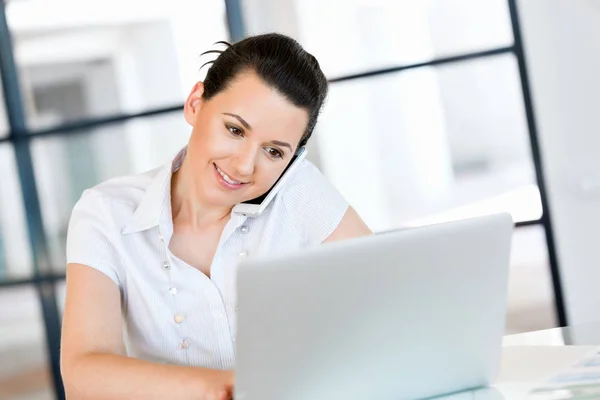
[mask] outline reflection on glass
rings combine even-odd
[[[0,380],[0,399],[22,399],[49,400],[54,398],[53,394],[44,336],[43,321],[37,296],[32,286],[22,286],[24,287],[6,288],[0,290],[0,355]]]
[[[33,269],[31,250],[29,244],[25,212],[14,152],[12,145],[4,142],[0,147],[0,280],[31,276]]]
[[[48,241],[53,270],[65,270],[65,242],[68,222],[72,208],[84,190],[111,178],[150,170],[163,164],[173,157],[187,142],[191,128],[187,125],[180,111],[153,117],[146,117],[92,129],[74,134],[32,139],[32,150],[34,166],[44,225]]]
[[[112,0],[96,1],[59,0],[50,2],[43,0],[24,0],[7,3],[7,16],[15,44],[15,54],[27,109],[28,123],[31,128],[43,128],[86,118],[133,112],[182,104],[191,87],[200,77],[199,68],[204,60],[199,59],[200,53],[211,48],[214,42],[227,39],[223,0],[214,0],[197,2],[178,0],[166,2],[147,2],[142,8],[136,0]]]
[[[331,78],[374,69],[426,61],[440,57],[484,50],[511,45],[513,41],[509,14],[506,0],[487,0],[483,2],[478,0],[352,0],[341,2],[334,0],[243,0],[248,31],[253,34],[269,31],[279,31],[297,38],[308,50],[316,56],[327,76]]]
[[[549,265],[547,248],[544,229],[542,225],[517,228],[513,236],[510,265],[507,324],[506,329],[506,334],[511,334],[553,328],[557,326],[551,275]]]
[[[316,132],[321,167],[324,172],[356,208],[374,230],[383,231],[405,226],[415,226],[501,211],[509,211],[516,221],[540,218],[541,209],[529,144],[516,63],[512,54],[432,68],[424,68],[334,84]]]
[[[9,129],[8,119],[7,117],[5,105],[5,101],[2,84],[1,86],[0,84],[0,138],[6,137],[8,135]],[[2,71],[0,71],[0,76],[2,73]]]
[[[56,292],[57,306],[58,306],[61,318],[64,313],[64,309],[66,292],[66,283],[65,281],[61,281],[57,283],[56,282],[55,288]]]

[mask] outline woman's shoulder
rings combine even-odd
[[[321,242],[336,228],[347,209],[349,204],[343,196],[337,189],[315,165],[308,160],[304,160],[287,182],[279,195],[286,211],[286,219],[308,233],[309,240],[316,242]]]
[[[140,174],[121,176],[109,179],[83,191],[80,197],[74,206],[71,214],[70,223],[83,219],[92,218],[108,227],[110,226],[114,229],[121,230],[134,214],[151,187],[160,185],[159,181],[165,167],[160,167]]]
[[[109,202],[116,202],[137,204],[151,185],[153,181],[157,178],[163,167],[159,167],[152,170],[139,174],[122,176],[111,178],[85,190],[82,195],[82,198],[86,196],[97,196]]]
[[[118,253],[119,249],[123,248],[122,235],[122,230],[132,218],[145,194],[160,179],[161,167],[141,174],[124,176],[110,179],[85,190],[73,208],[69,221],[67,232],[66,251],[67,263],[73,263],[87,265],[107,275],[118,287],[122,287],[122,273]]]
[[[327,185],[331,185],[331,184],[317,166],[307,159],[304,159],[293,174],[288,180],[281,191],[283,196],[291,194],[297,195],[304,191],[312,186]]]

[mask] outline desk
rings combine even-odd
[[[547,378],[571,365],[595,348],[600,347],[600,323],[552,329],[507,336],[503,339],[503,356],[500,375],[492,387],[457,394],[449,396],[442,396],[438,400],[527,400],[540,399],[528,395],[529,391]]]
[[[529,345],[538,346],[600,346],[600,323],[591,323],[583,325],[537,331],[513,335],[505,336],[503,342],[504,346],[525,346]]]

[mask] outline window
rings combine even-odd
[[[224,3],[220,1],[191,2],[182,0],[148,3],[141,7],[138,2],[131,0],[88,1],[58,0],[50,2],[42,0],[25,0],[8,3],[6,11],[9,25],[15,41],[15,56],[20,75],[28,125],[32,130],[53,127],[86,119],[178,106],[182,103],[194,83],[201,77],[199,69],[201,62],[200,53],[213,47],[213,43],[227,38]]]
[[[11,288],[0,288],[0,326],[2,326],[2,335],[0,335],[0,357],[3,361],[0,365],[0,398],[15,399],[54,399],[48,363],[43,321],[37,295],[33,286],[29,285]],[[16,308],[14,304],[20,305]]]
[[[7,143],[0,143],[0,280],[31,277],[33,272],[33,263],[31,250],[29,243],[25,213],[20,184],[18,180],[18,172],[12,145]]]
[[[8,135],[9,127],[9,126],[6,113],[4,95],[2,85],[0,85],[0,140]],[[0,77],[1,79],[1,74],[2,72],[0,69]]]
[[[512,334],[549,328],[557,325],[556,313],[554,304],[548,300],[553,298],[552,279],[550,272],[545,233],[542,225],[524,227],[516,230],[513,237],[509,283],[507,326],[507,334]]]
[[[244,0],[243,5],[250,34],[272,31],[279,31],[296,37],[318,60],[326,74],[330,78],[395,66],[425,62],[437,58],[488,50],[499,47],[511,46],[513,41],[507,2],[503,0],[490,0],[483,2],[475,0],[350,0],[341,5],[337,0],[297,0],[275,1]]]
[[[517,70],[513,56],[509,54],[470,61],[410,70],[332,84],[329,99],[317,128],[316,136],[322,169],[375,230],[388,230],[407,225],[413,226],[503,211],[511,212],[516,221],[534,220],[540,218],[542,212],[529,145]]]

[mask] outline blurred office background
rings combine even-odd
[[[0,399],[62,399],[58,369],[58,340],[64,295],[65,237],[71,209],[83,190],[111,177],[145,171],[169,160],[186,142],[189,132],[181,113],[182,103],[193,84],[205,75],[199,54],[221,39],[236,40],[247,35],[279,30],[296,38],[318,58],[331,84],[331,93],[309,148],[309,157],[327,175],[374,230],[378,232],[503,211],[511,212],[517,224],[513,240],[507,334],[593,320],[600,303],[597,292],[599,256],[593,252],[599,219],[600,181],[598,127],[599,51],[600,3],[593,0],[347,0],[173,0],[169,2],[45,0],[5,0],[0,13],[0,66],[5,94],[0,92]]]

